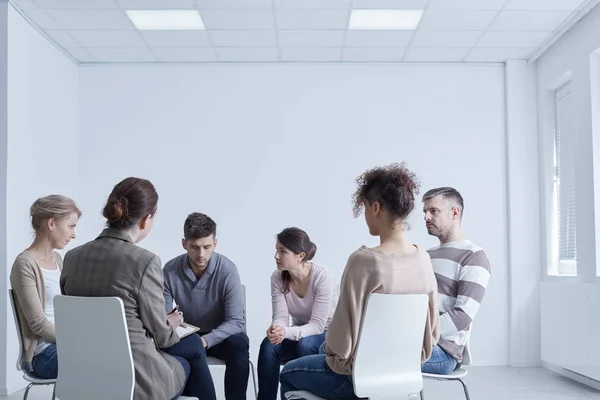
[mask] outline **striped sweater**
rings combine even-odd
[[[438,299],[440,315],[440,337],[439,346],[464,365],[468,365],[470,361],[469,352],[464,350],[469,341],[471,325],[478,311],[484,296],[491,274],[490,264],[484,250],[469,240],[462,240],[443,244],[428,251],[431,258],[438,285]]]

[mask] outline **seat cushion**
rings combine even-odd
[[[56,383],[56,379],[41,379],[32,374],[28,373],[23,373],[23,377],[25,380],[34,384],[47,385]]]
[[[306,391],[289,391],[291,392],[286,392],[284,395],[286,399],[287,400],[297,400],[301,399],[312,400],[324,400],[324,399],[315,395],[310,392]]]
[[[458,368],[450,374],[448,375],[443,375],[424,373],[422,374],[424,378],[428,379],[443,380],[453,380],[460,379],[466,376],[468,373],[467,369],[463,368]]]

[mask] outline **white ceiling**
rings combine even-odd
[[[508,59],[525,59],[588,0],[10,0],[30,21],[80,63],[161,62],[477,62],[502,62]],[[137,31],[125,13],[125,9],[198,9],[207,29],[203,31]],[[425,9],[423,17],[416,31],[359,31],[347,29],[351,9]]]

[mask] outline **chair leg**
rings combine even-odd
[[[420,400],[425,400],[424,391],[425,390],[421,390],[420,393]]]
[[[258,393],[257,384],[254,367],[252,361],[249,361],[252,375],[253,385],[255,396],[256,399],[258,399]]]
[[[30,390],[33,385],[33,383],[29,383],[29,384],[26,388],[24,393],[23,400],[27,400],[29,393]]]
[[[470,400],[470,398],[467,386],[462,379],[458,379],[458,381],[462,384],[464,391],[466,400]]]
[[[56,399],[55,392],[56,388],[56,384],[54,384],[53,387],[52,400],[55,400]]]

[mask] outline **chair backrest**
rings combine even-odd
[[[17,370],[21,371],[24,369],[23,362],[23,351],[22,332],[20,324],[20,317],[17,310],[16,303],[15,295],[12,289],[8,289],[9,298],[12,309],[15,324],[17,331],[17,335],[19,342],[19,355],[17,361]]]
[[[56,396],[62,400],[76,400],[132,399],[135,384],[134,366],[122,299],[115,297],[92,297],[56,296],[54,300],[55,320],[58,360],[58,377],[56,387]]]
[[[246,333],[247,333],[247,314],[246,295],[246,289],[245,285],[242,284],[241,286],[243,295],[244,306],[243,310],[244,320],[244,328],[243,332]]]
[[[467,333],[467,339],[463,354],[461,365],[465,365],[466,366],[471,364],[473,360],[470,348],[470,341],[473,327],[473,323],[472,322]]]
[[[419,393],[423,387],[423,380],[421,372],[421,358],[429,297],[425,294],[371,294],[366,303],[366,309],[353,367],[353,380],[355,394],[359,397],[367,397],[372,400],[395,399],[406,399],[409,395]]]

